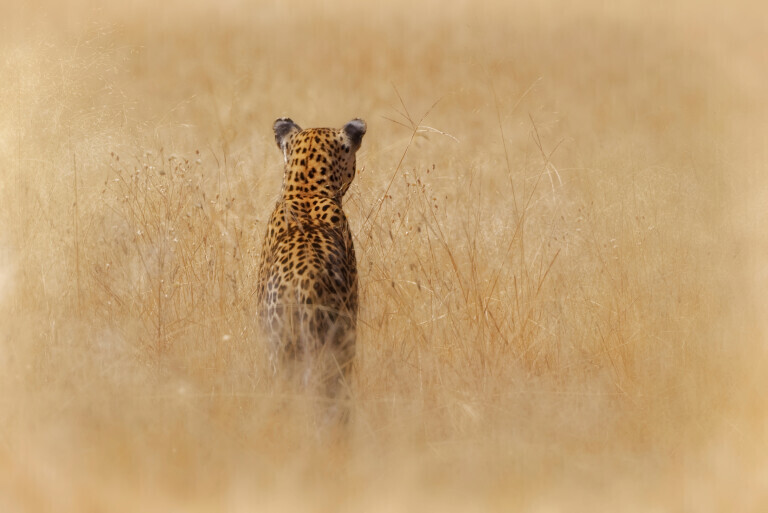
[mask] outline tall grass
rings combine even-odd
[[[85,0],[64,6],[47,2],[3,7],[0,177],[0,511],[329,510],[580,510],[759,511],[766,505],[765,328],[759,303],[765,279],[760,256],[766,247],[762,198],[766,119],[764,30],[754,5],[735,13],[685,1],[661,10],[632,5],[568,7],[552,2],[531,6],[389,3],[375,8],[341,1],[328,4],[179,3],[94,6]],[[340,434],[317,431],[311,412],[316,399],[290,388],[269,370],[256,316],[255,293],[261,238],[281,184],[281,159],[269,127],[285,114],[304,126],[336,126],[359,115],[369,126],[345,206],[356,239],[361,291],[358,356],[352,387],[351,423]]]

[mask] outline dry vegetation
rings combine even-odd
[[[763,511],[768,505],[768,438],[766,431],[765,324],[758,300],[766,288],[765,186],[768,59],[765,14],[754,5],[677,2],[657,9],[640,4],[507,6],[514,2],[311,2],[130,2],[121,7],[85,1],[4,3],[1,11],[0,113],[0,511],[18,511]],[[304,126],[338,126],[357,115],[369,122],[356,180],[344,205],[355,233],[361,277],[361,322],[350,426],[342,433],[317,432],[311,421],[312,399],[287,389],[267,371],[255,316],[254,293],[261,238],[281,180],[281,157],[274,144],[271,123],[286,114]]]

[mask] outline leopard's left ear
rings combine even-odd
[[[276,143],[281,150],[285,152],[285,144],[290,136],[301,131],[301,128],[289,118],[278,118],[273,125]]]
[[[367,129],[367,125],[362,119],[356,118],[344,125],[343,130],[349,139],[352,146],[352,151],[357,151],[361,145],[362,139]]]

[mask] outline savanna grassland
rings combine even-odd
[[[768,390],[765,315],[768,134],[768,23],[759,3],[673,2],[655,8],[643,2],[416,2],[154,2],[34,1],[0,8],[0,512],[330,511],[764,511],[768,504]],[[280,188],[282,160],[270,126],[283,115],[304,126],[339,126],[358,115],[368,122],[354,183],[345,200],[359,261],[361,297],[358,355],[351,393],[349,426],[338,431],[316,429],[311,411],[319,400],[285,386],[270,370],[256,318],[256,279],[265,224]]]

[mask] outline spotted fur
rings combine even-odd
[[[358,301],[357,268],[352,236],[342,206],[342,199],[354,178],[356,170],[356,154],[366,130],[366,123],[359,119],[352,120],[341,129],[321,128],[303,130],[289,118],[280,118],[274,124],[275,139],[284,157],[285,165],[281,194],[269,221],[265,237],[257,292],[261,321],[279,363],[286,360],[312,363],[313,371],[325,385],[335,389],[348,374],[354,358]]]

